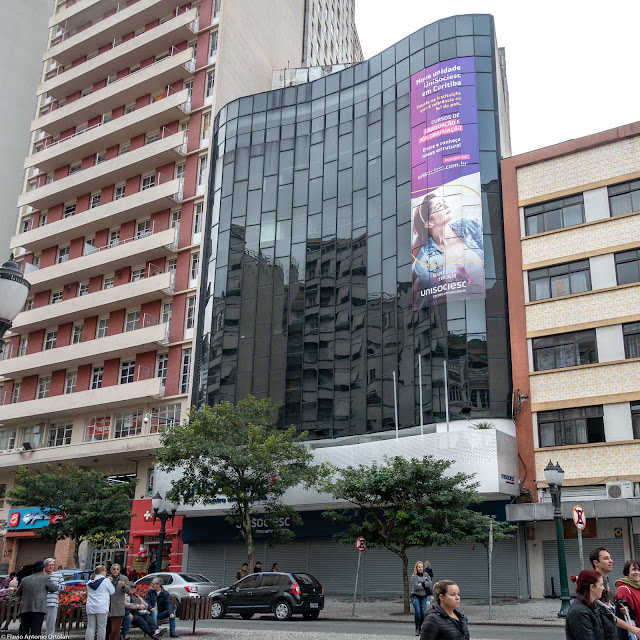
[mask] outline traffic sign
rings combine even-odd
[[[584,509],[581,505],[575,505],[573,508],[573,520],[576,527],[581,531],[585,529],[586,525],[586,518],[585,514]]]
[[[363,536],[361,536],[356,539],[355,544],[356,549],[360,552],[362,552],[366,550],[367,549],[366,540]]]

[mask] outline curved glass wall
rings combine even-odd
[[[201,375],[193,390],[195,403],[234,402],[251,394],[282,402],[281,422],[308,431],[313,439],[383,431],[395,428],[393,372],[397,375],[399,428],[420,424],[418,360],[421,356],[424,425],[445,420],[444,364],[447,360],[451,420],[510,416],[511,396],[506,315],[506,293],[499,170],[500,146],[499,79],[501,67],[491,15],[466,15],[445,19],[423,28],[370,60],[310,83],[241,98],[225,106],[216,117],[204,263],[208,270],[202,284],[196,369]],[[485,290],[481,296],[442,302],[414,311],[412,288],[412,241],[410,119],[410,76],[438,62],[469,56],[475,72]]]

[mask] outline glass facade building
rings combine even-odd
[[[306,430],[313,439],[380,432],[395,428],[394,373],[397,379],[398,427],[403,429],[419,425],[421,409],[425,426],[445,421],[445,360],[448,368],[448,391],[451,420],[506,418],[512,413],[499,161],[509,141],[503,58],[496,45],[493,18],[488,15],[465,15],[444,19],[421,29],[371,59],[313,82],[241,98],[225,106],[215,119],[202,283],[194,403],[236,402],[250,394],[282,402],[281,423]],[[431,65],[461,57],[474,59],[486,295],[449,301],[414,310],[412,284],[410,77]]]

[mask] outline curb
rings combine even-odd
[[[528,622],[516,622],[494,621],[487,620],[473,621],[468,620],[469,626],[494,626],[517,627],[530,627],[532,626],[554,628],[564,628],[564,624],[558,624],[547,622],[543,622],[536,620],[532,620]],[[377,619],[353,617],[345,618],[325,616],[321,616],[319,619],[335,622],[361,622],[372,623],[393,624],[412,623],[414,619],[399,620]]]

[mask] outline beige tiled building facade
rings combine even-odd
[[[620,575],[624,558],[637,557],[640,550],[640,511],[636,506],[640,491],[640,474],[636,458],[640,453],[640,122],[503,160],[503,185],[514,392],[524,503],[508,507],[508,517],[527,526],[531,590],[533,598],[551,593],[551,577],[558,591],[557,559],[554,566],[555,533],[552,527],[550,498],[543,471],[549,460],[560,463],[565,472],[562,513],[570,519],[572,506],[579,501],[592,525],[591,534],[614,553],[614,577]],[[567,540],[569,572],[578,568],[575,539]],[[585,555],[597,544],[586,538]]]

